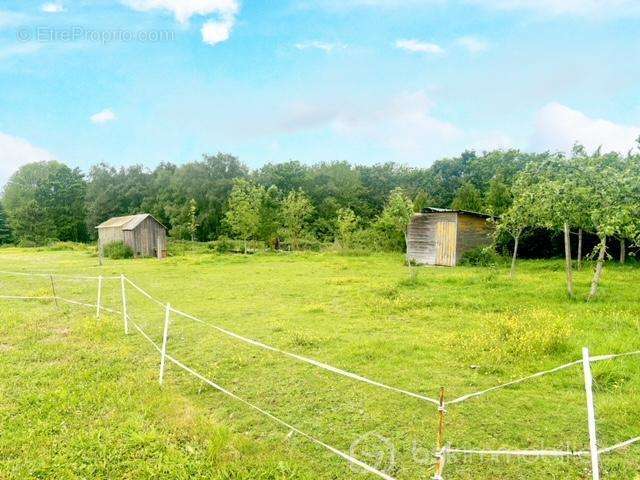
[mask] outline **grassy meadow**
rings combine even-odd
[[[436,398],[441,385],[450,399],[581,358],[581,347],[589,346],[593,355],[640,350],[640,267],[608,264],[598,300],[585,302],[593,266],[576,273],[577,300],[566,298],[562,261],[521,261],[516,280],[509,279],[507,267],[418,268],[413,278],[399,254],[348,255],[336,253],[225,255],[187,252],[160,262],[155,259],[108,261],[101,268],[90,249],[65,250],[1,248],[0,270],[127,276],[157,298],[206,321],[251,338],[402,388]],[[96,319],[93,309],[44,301],[0,301],[0,479],[339,479],[376,478],[351,469],[346,462],[168,364],[164,387],[157,385],[159,354],[137,332],[125,337],[120,316],[111,313]],[[432,478],[438,417],[435,405],[341,377],[229,338],[210,327],[174,315],[170,330],[169,353],[224,387],[330,445],[353,454],[402,480]],[[576,367],[448,407],[445,441],[453,447],[475,449],[589,449],[582,367]],[[640,435],[640,356],[635,356],[594,364],[599,443],[603,448]],[[588,458],[530,459],[449,457],[444,477],[448,479],[590,479]],[[157,343],[161,341],[164,312],[130,287],[127,291],[130,315]],[[640,479],[640,444],[603,457],[603,479]],[[51,295],[50,279],[0,275],[0,295]],[[96,303],[96,281],[56,278],[57,295],[89,303]],[[119,281],[104,281],[104,306],[120,309]]]

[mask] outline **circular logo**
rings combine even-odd
[[[26,28],[22,28],[17,31],[16,35],[16,39],[20,42],[27,42],[31,40],[32,39],[32,35],[30,29]]]
[[[382,472],[389,473],[395,468],[396,458],[395,447],[391,441],[385,437],[375,432],[368,432],[355,440],[350,447],[350,455],[364,463]],[[351,464],[351,468],[353,472],[363,473],[363,469],[355,464]]]

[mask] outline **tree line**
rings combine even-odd
[[[163,163],[151,171],[140,165],[118,168],[104,164],[93,165],[87,174],[58,162],[33,163],[20,168],[5,186],[0,204],[0,243],[42,244],[53,240],[88,241],[95,238],[95,226],[108,218],[148,211],[169,228],[172,238],[207,242],[225,236],[241,239],[246,246],[253,239],[275,248],[303,249],[320,242],[339,242],[342,246],[402,250],[405,244],[406,225],[412,213],[428,206],[466,210],[490,214],[499,219],[497,244],[513,253],[513,273],[517,256],[528,249],[542,256],[561,252],[546,248],[552,242],[571,260],[571,233],[579,232],[579,239],[596,239],[599,264],[605,260],[607,241],[615,237],[621,242],[638,243],[640,211],[640,154],[590,153],[577,145],[572,154],[547,153],[533,154],[514,150],[479,153],[468,151],[456,157],[443,159],[426,168],[413,168],[393,163],[364,166],[341,161],[306,165],[296,161],[271,164],[252,171],[236,157],[227,154],[205,155],[201,160],[179,165]],[[572,296],[571,270],[567,267],[568,291]],[[583,258],[581,244],[577,258]]]
[[[303,197],[310,204],[305,219],[305,237],[324,242],[334,240],[340,229],[339,212],[349,208],[357,218],[360,228],[375,224],[393,190],[401,188],[418,210],[424,206],[455,207],[478,211],[502,211],[505,192],[509,190],[517,174],[528,164],[546,158],[547,154],[532,154],[512,150],[483,153],[465,152],[459,156],[438,161],[428,168],[413,168],[393,163],[364,166],[341,161],[306,165],[296,161],[264,165],[261,169],[251,170],[237,158],[228,154],[204,155],[201,160],[179,165],[164,163],[152,170],[139,165],[118,168],[101,163],[90,168],[86,174],[59,162],[34,163],[21,167],[5,185],[0,203],[0,242],[45,243],[52,240],[87,241],[95,238],[94,227],[108,218],[142,212],[151,213],[169,228],[173,238],[211,241],[222,235],[233,236],[233,216],[227,216],[234,186],[242,180],[253,186],[264,190],[264,204],[259,215],[264,223],[253,237],[272,242],[273,231],[292,228],[273,216],[283,214]],[[284,210],[275,207],[287,204]]]

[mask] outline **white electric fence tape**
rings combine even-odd
[[[582,360],[578,360],[549,370],[538,372],[528,376],[496,386],[477,392],[471,393],[446,402],[446,405],[450,405],[463,402],[472,398],[480,396],[493,391],[515,385],[536,378],[563,370],[582,363]]]
[[[233,393],[202,375],[184,364],[170,355],[165,354],[166,359],[173,363],[180,368],[217,390],[238,401],[266,416],[275,422],[300,435],[320,446],[339,456],[350,463],[356,465],[364,470],[381,478],[387,480],[395,480],[394,478],[383,472],[347,454],[336,448],[329,445],[282,420],[270,413]],[[162,354],[162,348],[157,344],[129,317],[129,320],[139,333],[149,342],[153,345],[158,352]]]
[[[240,335],[173,308],[169,309],[176,314],[210,327],[226,335],[251,345],[284,355],[334,373],[375,386],[423,400],[439,405],[439,401],[429,397],[387,385],[306,357],[286,351]],[[165,355],[167,359],[182,369],[214,388],[255,410],[355,465],[386,480],[394,480],[392,477],[296,428],[266,411],[223,388],[169,355]],[[463,449],[444,447],[440,454],[456,454],[534,457],[583,457],[591,455],[588,451],[534,450],[485,450]],[[493,391],[511,386],[536,378],[563,370],[582,363],[581,359],[552,369],[540,372],[477,392],[471,393],[446,402],[446,405],[457,404]],[[98,304],[89,304],[57,296],[15,296],[1,295],[0,299],[14,300],[60,300],[68,303],[91,308],[98,308]],[[59,274],[15,272],[0,271],[0,274],[44,277],[51,278],[51,276],[86,280],[95,280],[101,277],[78,276]],[[598,454],[607,454],[640,442],[639,436],[609,447],[598,449]],[[599,362],[627,356],[640,355],[640,351],[627,352],[590,357],[590,362]],[[124,276],[127,282],[144,296],[164,308],[167,306]],[[162,348],[155,342],[127,315],[128,319],[136,329],[161,354]],[[101,310],[116,314],[121,313],[120,311],[101,306]],[[103,280],[121,279],[123,277],[102,277]]]
[[[446,447],[445,453],[490,456],[510,456],[533,457],[580,457],[587,456],[591,453],[587,451],[571,451],[549,450],[483,450],[461,449]]]
[[[100,276],[91,276],[77,275],[54,273],[50,273],[38,272],[36,273],[26,272],[0,271],[0,274],[20,276],[37,277],[43,277],[50,278],[51,276],[55,277],[71,279],[84,280],[98,280]],[[118,279],[121,277],[113,276],[103,276],[102,279],[105,280],[113,280]]]
[[[314,366],[346,377],[375,386],[429,402],[439,406],[439,401],[429,397],[409,391],[384,384],[380,382],[366,378],[357,374],[340,369],[313,359],[312,359],[265,344],[261,342],[247,338],[215,325],[204,321],[184,312],[171,308],[172,312],[213,328],[222,333],[246,343],[263,349],[281,354],[309,364]]]
[[[0,299],[13,300],[53,300],[57,297],[51,296],[15,296],[1,295]]]

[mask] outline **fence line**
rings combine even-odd
[[[0,271],[0,274],[20,276],[37,277],[43,277],[48,278],[52,276],[57,277],[70,279],[85,280],[97,280],[101,277],[97,276],[91,276],[77,275],[65,274],[46,272],[26,272],[4,271]],[[121,278],[118,276],[102,276],[102,280],[115,280]]]
[[[358,466],[366,471],[375,475],[385,480],[397,480],[387,474],[328,444],[280,419],[262,408],[257,406],[222,387],[170,355],[166,353],[166,332],[163,338],[163,345],[159,346],[136,322],[129,317],[129,321],[134,327],[160,354],[162,359],[166,359],[188,373],[217,390],[266,416],[277,423],[299,434],[314,443],[324,448],[346,460],[350,463]],[[164,372],[164,364],[161,363],[161,372]]]
[[[215,329],[220,332],[248,344],[270,351],[276,352],[337,374],[375,386],[400,393],[436,404],[444,413],[444,406],[460,403],[493,391],[566,369],[582,363],[587,397],[588,422],[590,438],[590,451],[538,450],[488,450],[466,449],[439,446],[435,456],[440,459],[440,467],[433,479],[442,480],[442,471],[446,454],[496,455],[530,457],[590,457],[592,466],[591,470],[594,480],[599,480],[599,456],[630,446],[640,441],[640,437],[635,437],[607,448],[597,448],[596,425],[591,372],[591,364],[626,356],[640,355],[640,351],[634,351],[590,357],[588,349],[584,348],[582,359],[483,390],[462,396],[448,402],[440,401],[429,397],[387,385],[306,357],[299,355],[247,338],[164,304],[123,275],[116,277],[87,277],[67,275],[56,275],[70,278],[98,280],[98,294],[96,304],[84,303],[60,297],[56,294],[52,274],[34,274],[0,271],[1,274],[50,277],[54,296],[0,296],[0,299],[23,300],[47,300],[62,301],[95,309],[98,317],[101,310],[123,315],[126,334],[129,321],[134,327],[161,355],[159,380],[162,385],[165,363],[166,359],[210,386],[255,410],[282,425],[366,471],[386,480],[395,480],[387,474],[339,450],[296,428],[266,411],[220,386],[167,353],[168,332],[171,312]],[[162,346],[157,345],[127,313],[127,301],[125,289],[125,281],[147,298],[165,308],[165,319]],[[117,279],[121,280],[122,296],[122,312],[101,306],[102,279]]]

